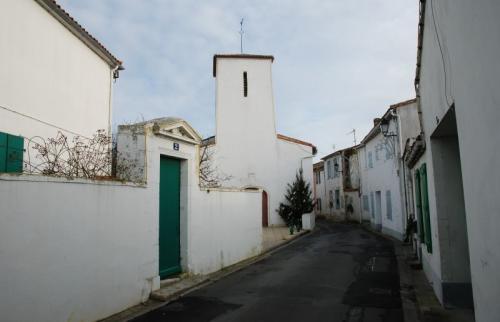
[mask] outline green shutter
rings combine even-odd
[[[0,172],[6,172],[7,150],[7,134],[3,133],[0,132]]]
[[[424,232],[422,207],[421,203],[422,197],[421,198],[420,179],[420,172],[418,169],[415,174],[415,192],[416,214],[418,222],[418,228],[419,238],[422,243],[424,242]]]
[[[16,173],[21,173],[23,170],[23,162],[24,142],[24,138],[19,136],[7,135],[7,150],[6,167],[5,172]]]
[[[426,164],[423,164],[420,169],[421,175],[421,181],[422,203],[422,210],[424,222],[425,240],[427,247],[427,251],[432,254],[432,239],[429,208],[428,195],[427,175],[426,170]]]

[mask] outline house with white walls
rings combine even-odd
[[[408,214],[413,213],[409,208],[407,196],[412,193],[407,186],[408,182],[407,178],[408,174],[405,170],[403,158],[404,147],[409,142],[414,141],[420,132],[418,113],[415,99],[405,101],[391,105],[383,116],[374,120],[374,126],[364,138],[358,147],[361,178],[361,206],[363,218],[369,220],[374,228],[398,239],[403,239],[405,234]]]
[[[423,229],[420,246],[423,268],[438,298],[445,307],[473,307],[476,321],[481,322],[499,321],[500,309],[497,299],[500,295],[500,236],[498,232],[500,225],[500,172],[496,170],[500,165],[498,130],[500,92],[498,88],[500,69],[498,58],[500,54],[500,43],[491,39],[498,39],[500,4],[495,1],[470,2],[461,0],[426,1],[420,0],[419,34],[415,83],[421,120],[422,135],[408,150],[408,166],[412,168],[420,185],[415,184],[416,213],[423,219]]]
[[[358,153],[355,146],[336,151],[322,158],[323,164],[325,169],[324,173],[325,177],[324,184],[325,185],[323,198],[326,200],[326,208],[322,210],[322,214],[329,216],[337,220],[350,220],[361,221],[361,208],[359,192],[359,182],[360,184]]]
[[[313,144],[277,133],[276,126],[272,78],[272,70],[273,56],[241,54],[227,54],[225,55],[215,55],[213,59],[213,74],[216,84],[216,135],[204,142],[213,152],[215,165],[221,176],[227,179],[221,182],[221,186],[226,188],[247,189],[259,188],[263,190],[262,201],[262,225],[284,225],[283,221],[277,213],[279,203],[284,201],[287,185],[293,181],[297,172],[302,169],[304,178],[312,188],[313,164],[312,159],[317,150]]]
[[[37,142],[55,137],[59,131],[70,138],[74,136],[91,137],[98,129],[111,133],[112,94],[113,84],[123,64],[53,0],[5,0],[0,3],[0,91],[0,144],[19,154],[28,146],[31,138]],[[22,157],[14,160],[9,172],[20,172],[22,168]]]
[[[313,164],[313,174],[314,180],[313,191],[313,195],[315,204],[314,211],[315,214],[325,216],[325,207],[327,207],[327,201],[326,197],[327,195],[324,164],[323,160]]]
[[[361,142],[360,146],[357,148],[360,159],[361,187],[362,210],[364,218],[369,218],[373,228],[396,238],[403,239],[405,223],[405,214],[403,213],[399,174],[400,168],[400,162],[398,158],[399,144],[399,132],[395,116],[395,106],[389,108],[382,118],[374,120],[374,126]],[[387,124],[394,130],[389,133],[383,133],[381,130],[381,123]]]

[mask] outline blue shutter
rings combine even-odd
[[[390,220],[392,220],[392,207],[391,192],[392,191],[388,190],[386,192],[386,202],[387,218]]]

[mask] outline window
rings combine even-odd
[[[22,173],[23,168],[24,137],[16,136],[5,133],[0,132],[0,172],[15,173]]]
[[[379,159],[379,146],[376,146],[375,151],[375,160],[378,161]]]
[[[425,163],[416,171],[415,178],[415,197],[417,212],[418,225],[420,240],[423,243],[427,246],[427,251],[432,254],[432,241],[431,228],[429,206],[427,184],[426,164]]]
[[[332,178],[332,167],[331,160],[328,160],[327,163],[327,178],[330,179]]]
[[[369,153],[368,151],[368,168],[373,168],[373,158],[371,150]]]
[[[374,196],[373,191],[372,193],[371,191],[370,195],[371,211],[371,215],[373,219],[375,216],[374,198]]]
[[[390,220],[392,220],[392,207],[391,192],[392,191],[388,190],[386,192],[386,200],[387,218]]]
[[[331,189],[329,192],[329,208],[333,208],[333,193]]]
[[[321,184],[321,171],[317,171],[316,173],[315,171],[315,183],[317,184]]]
[[[322,209],[321,198],[317,198],[317,200],[316,207],[317,211],[321,211]]]
[[[338,161],[338,158],[335,158],[333,162],[334,163],[334,178],[340,177],[339,176],[340,171],[339,173],[339,171],[340,165]],[[335,166],[336,164],[337,166],[336,168]]]
[[[339,189],[336,189],[335,192],[335,201],[336,209],[339,209],[341,207],[340,200],[340,193]]]
[[[247,72],[245,72],[247,71],[243,72],[243,87],[244,97],[247,97],[248,93],[248,85]]]
[[[386,157],[385,155],[386,160],[392,159],[393,155],[391,154],[393,154],[389,146],[386,146]]]
[[[369,211],[369,202],[368,197],[367,195],[363,195],[363,207],[364,211]]]

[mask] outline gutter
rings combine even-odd
[[[426,0],[419,0],[419,15],[418,32],[417,51],[417,55],[416,72],[415,77],[414,84],[416,95],[418,116],[419,120],[419,124],[421,132],[421,136],[424,137],[424,130],[422,118],[422,112],[420,94],[420,82],[421,66],[422,58],[423,40],[424,34],[425,16]]]

